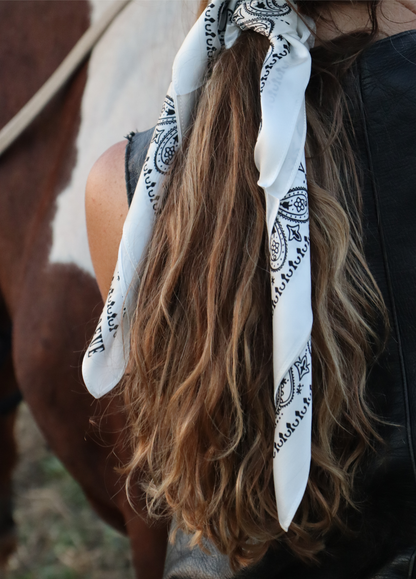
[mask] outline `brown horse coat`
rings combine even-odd
[[[137,577],[161,578],[166,544],[166,529],[150,526],[133,512],[126,499],[122,481],[115,468],[127,458],[119,433],[124,427],[122,411],[118,400],[95,402],[83,386],[80,369],[83,352],[102,308],[102,303],[93,274],[86,238],[83,193],[88,172],[95,159],[111,144],[133,129],[145,129],[155,123],[168,84],[171,61],[192,17],[192,11],[186,14],[186,25],[180,2],[138,2],[128,5],[100,41],[91,58],[0,160],[0,329],[12,327],[12,354],[0,363],[0,401],[15,391],[17,383],[48,443],[82,487],[95,509],[105,520],[130,538]],[[49,77],[89,25],[108,4],[97,0],[66,1],[28,0],[0,3],[0,84],[1,88],[0,127],[10,120]],[[9,552],[13,533],[10,504],[10,477],[17,456],[12,432],[14,412],[0,418],[1,455],[0,492],[0,558]],[[100,434],[88,422],[93,415],[101,424]],[[118,79],[125,79],[123,86],[117,86]],[[109,404],[111,410],[100,420]]]

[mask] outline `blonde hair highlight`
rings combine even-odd
[[[149,512],[155,517],[172,516],[176,527],[192,535],[191,543],[204,547],[204,537],[229,556],[233,570],[257,561],[275,541],[284,543],[303,559],[311,561],[324,546],[325,536],[334,525],[342,526],[342,506],[351,503],[354,472],[375,434],[365,392],[367,366],[374,356],[376,315],[386,318],[383,300],[363,256],[359,201],[359,178],[345,126],[345,106],[341,80],[359,51],[346,60],[319,69],[319,58],[307,97],[308,135],[306,149],[309,187],[314,320],[313,333],[313,436],[311,473],[304,498],[288,533],[283,533],[277,520],[272,471],[274,422],[270,280],[264,194],[257,185],[258,173],[252,156],[260,122],[259,77],[268,44],[264,37],[245,31],[230,50],[224,50],[216,60],[202,89],[193,125],[173,163],[142,271],[132,332],[130,369],[123,382],[132,457],[125,469],[128,491],[133,502],[138,484],[147,498]],[[322,82],[328,83],[324,104],[317,86]]]

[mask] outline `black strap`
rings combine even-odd
[[[154,131],[154,127],[144,132],[133,132],[126,136],[128,142],[125,155],[125,173],[128,204],[130,207],[133,197],[142,168],[146,160],[147,153]]]

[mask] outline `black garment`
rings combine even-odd
[[[127,194],[128,204],[130,206],[132,201],[135,189],[143,166],[145,162],[148,148],[153,134],[154,128],[155,127],[143,132],[130,133],[127,137],[128,141],[125,154],[125,174]]]
[[[387,347],[371,371],[368,380],[368,392],[377,414],[390,424],[379,424],[378,429],[385,442],[376,453],[370,453],[357,482],[362,512],[350,511],[348,522],[353,532],[349,537],[335,532],[328,540],[326,551],[320,555],[318,565],[306,566],[285,549],[271,549],[260,563],[233,577],[240,579],[416,579],[416,245],[416,31],[409,31],[378,41],[366,50],[357,62],[356,71],[347,90],[352,90],[351,112],[355,136],[354,148],[363,170],[363,188],[365,252],[368,263],[382,293],[389,311],[392,327]],[[224,579],[232,576],[228,570],[226,558],[217,554],[209,557],[198,550],[189,551],[183,536],[179,536],[177,543],[169,548],[165,570],[165,579]],[[150,140],[149,131],[144,140],[144,134],[137,134],[130,139],[126,159],[126,176],[128,191],[137,180],[143,160],[143,149]]]

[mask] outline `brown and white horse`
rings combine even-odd
[[[19,388],[52,449],[79,483],[97,512],[109,523],[129,535],[137,577],[156,578],[162,576],[167,528],[151,526],[133,512],[126,499],[122,482],[115,469],[125,458],[125,449],[118,439],[123,426],[123,416],[116,401],[95,402],[84,388],[80,370],[82,355],[102,307],[88,249],[83,199],[86,179],[91,166],[104,150],[133,129],[144,130],[155,124],[169,80],[172,60],[197,11],[198,0],[137,0],[127,5],[97,44],[89,60],[0,159],[0,558],[4,562],[12,547],[14,531],[10,503],[12,470],[17,456],[12,430],[16,411],[10,409]],[[104,0],[26,0],[0,3],[0,128],[9,121],[49,77],[90,24],[97,20],[111,2]],[[109,403],[111,408],[102,422],[100,435],[89,425],[89,418],[95,416],[98,423]],[[11,338],[11,351],[7,351],[9,334]]]

